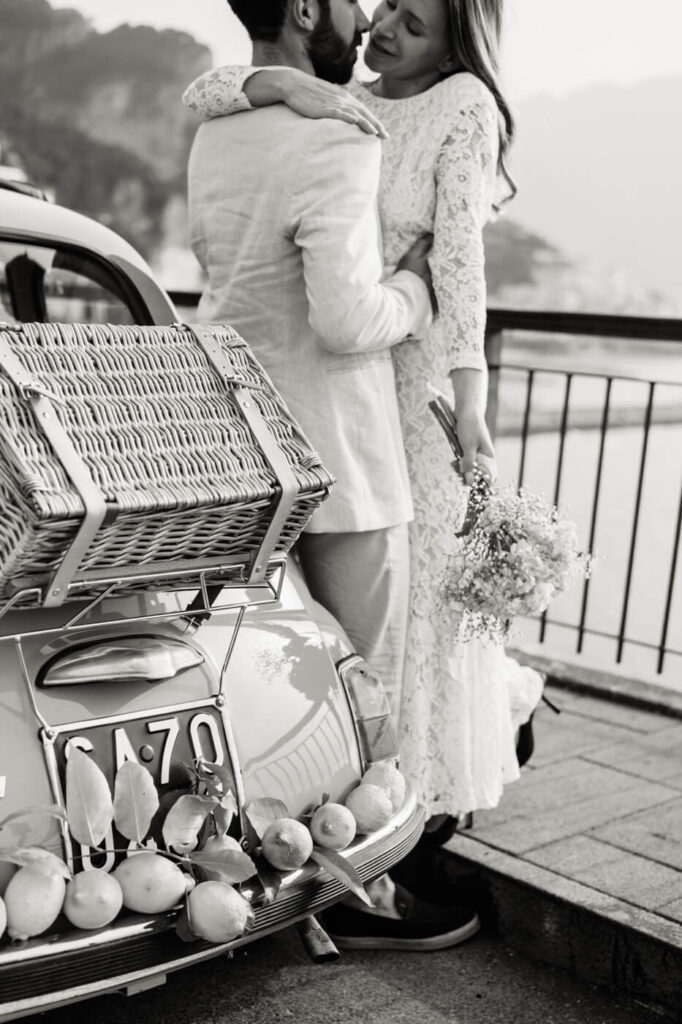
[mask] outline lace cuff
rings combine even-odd
[[[205,73],[191,83],[182,96],[183,103],[192,110],[204,121],[253,108],[244,91],[245,82],[259,69],[252,66],[224,66]]]
[[[434,287],[439,305],[439,315],[432,330],[441,335],[442,350],[449,352],[450,368],[485,369],[484,342],[486,315],[486,292],[482,230],[490,215],[495,185],[498,137],[496,108],[491,98],[490,103],[476,102],[464,105],[456,113],[454,122],[441,150],[436,171],[437,183],[437,199],[433,247],[430,259]]]

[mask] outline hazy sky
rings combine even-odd
[[[682,73],[682,3],[678,0],[608,0],[507,0],[506,34],[503,60],[506,85],[512,101],[537,92],[564,93],[598,81],[625,83],[649,77]],[[125,21],[186,30],[211,48],[216,63],[248,61],[250,49],[242,29],[229,11],[226,0],[124,0],[104,4],[103,0],[51,0],[52,6],[76,8],[90,18],[97,29],[106,30]],[[368,14],[377,6],[378,0],[365,0],[364,7]]]

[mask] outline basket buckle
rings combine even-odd
[[[48,399],[51,403],[55,403],[65,408],[69,407],[67,401],[61,396],[51,391],[36,381],[32,381],[28,383],[23,383],[18,385],[18,391],[21,398],[24,402],[29,402],[36,396]]]

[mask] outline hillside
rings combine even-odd
[[[53,9],[46,0],[0,0],[0,87],[4,99],[0,112],[0,141],[36,183],[53,191],[57,200],[108,223],[149,256],[164,240],[164,211],[184,195],[186,156],[195,125],[192,117],[179,101],[186,83],[211,64],[209,51],[185,33],[124,25],[108,33],[96,33],[77,11]]]
[[[677,128],[682,107],[682,76],[646,81],[627,87],[600,85],[559,98],[541,97],[523,102],[518,112],[519,131],[512,166],[520,192],[509,212],[530,231],[539,232],[581,266],[598,265],[636,298],[651,289],[682,304],[682,206],[679,200],[679,184],[682,179],[682,134]]]
[[[108,223],[144,253],[174,286],[195,286],[197,269],[186,244],[185,168],[195,120],[179,101],[185,85],[211,64],[210,52],[187,33],[126,25],[99,34],[77,10],[53,9],[48,0],[0,0],[0,145],[3,159],[22,165],[31,180],[53,192],[57,200]],[[682,295],[682,212],[675,193],[682,171],[682,136],[672,130],[682,99],[682,78],[638,85],[630,89],[598,87],[560,99],[537,98],[521,105],[512,167],[520,192],[503,217],[486,229],[487,271],[491,303],[622,312],[667,312],[665,293]]]

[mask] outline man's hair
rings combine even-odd
[[[229,5],[236,16],[244,26],[252,40],[266,42],[275,42],[279,39],[285,20],[290,0],[228,0]],[[320,4],[323,8],[328,6],[330,0],[320,0]]]

